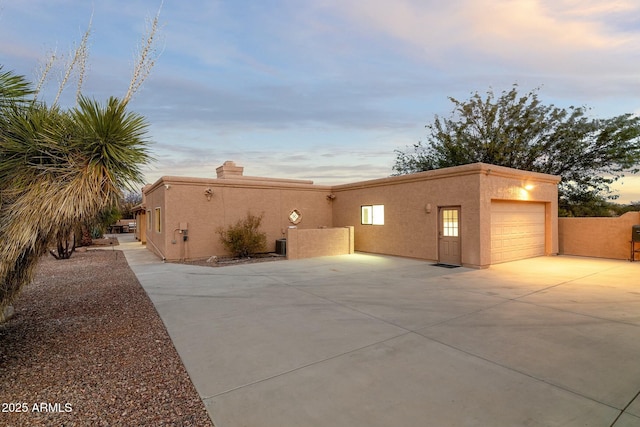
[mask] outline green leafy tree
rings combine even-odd
[[[127,192],[124,196],[120,201],[118,208],[121,218],[127,219],[134,218],[133,209],[142,203],[142,196],[141,192]]]
[[[607,119],[592,119],[587,116],[587,109],[583,107],[560,108],[553,105],[545,105],[539,100],[537,89],[520,96],[515,85],[511,90],[502,92],[498,97],[490,90],[485,97],[476,92],[466,101],[449,98],[454,107],[449,118],[437,117],[427,127],[429,134],[425,142],[419,142],[405,151],[396,150],[394,173],[398,175],[472,163],[481,162],[561,176],[559,187],[559,203],[561,214],[575,215],[587,212],[581,206],[597,207],[616,197],[609,186],[627,173],[638,173],[640,160],[640,117],[627,114]]]
[[[614,208],[616,215],[622,215],[628,212],[636,212],[640,211],[640,201],[632,201],[631,203],[624,205],[626,204],[616,204],[615,203]]]

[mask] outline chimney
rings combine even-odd
[[[223,165],[217,168],[216,167],[217,178],[220,179],[231,178],[241,176],[243,175],[243,170],[244,168],[240,166],[236,166],[235,162],[231,161],[225,161]]]

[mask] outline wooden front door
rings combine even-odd
[[[444,264],[457,265],[461,265],[460,238],[460,207],[441,207],[439,210],[439,257],[438,262]]]

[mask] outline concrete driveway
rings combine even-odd
[[[346,426],[457,426],[603,426],[628,427],[640,424],[640,263],[571,257],[545,257],[497,265],[486,270],[450,269],[432,266],[430,262],[392,257],[361,254],[214,268],[163,263],[137,243],[126,243],[126,238],[120,242],[131,267],[153,301],[216,427],[257,426]]]

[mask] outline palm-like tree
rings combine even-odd
[[[0,73],[0,322],[4,307],[11,304],[23,286],[31,281],[38,258],[45,253],[50,244],[66,237],[79,222],[94,218],[103,210],[114,205],[125,189],[142,182],[141,167],[151,160],[148,151],[147,124],[143,117],[126,109],[126,103],[111,97],[104,105],[81,96],[76,107],[68,111],[33,101],[26,102],[31,90],[25,80],[11,73]]]

